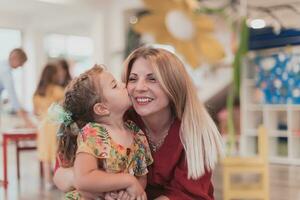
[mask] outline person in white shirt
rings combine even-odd
[[[15,69],[19,67],[22,67],[27,60],[27,57],[25,51],[20,48],[14,48],[10,53],[8,60],[0,61],[0,97],[4,90],[6,90],[9,96],[10,102],[11,100],[13,110],[17,113],[17,115],[23,119],[26,127],[33,128],[34,126],[32,122],[29,118],[27,113],[26,112],[21,106],[18,100],[13,80],[12,73],[12,69]]]

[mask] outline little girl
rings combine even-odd
[[[102,193],[120,190],[125,190],[130,195],[131,199],[146,199],[145,191],[147,168],[153,161],[149,147],[144,133],[131,121],[124,122],[123,117],[125,111],[129,108],[131,104],[125,85],[116,81],[112,75],[100,66],[96,65],[91,69],[72,81],[67,87],[65,92],[65,96],[62,107],[63,111],[58,118],[62,124],[58,133],[59,137],[59,143],[58,152],[62,167],[69,167],[74,165],[75,181],[75,185],[78,190],[98,193]],[[78,192],[75,190],[66,194],[65,199],[81,199]]]
[[[38,159],[42,162],[43,168],[43,173],[45,180],[45,188],[50,190],[53,185],[52,182],[51,168],[51,164],[55,161],[57,145],[56,134],[58,127],[54,125],[46,120],[47,111],[49,107],[52,103],[57,102],[63,99],[64,95],[64,89],[59,85],[58,72],[57,66],[51,64],[47,64],[43,70],[41,77],[33,98],[34,110],[35,114],[37,115],[40,122],[38,133],[38,141],[37,145],[38,149]]]

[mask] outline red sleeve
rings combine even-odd
[[[60,164],[58,157],[56,157],[55,165],[54,170],[54,174],[55,174],[57,170],[60,166],[59,162]]]
[[[174,176],[170,182],[170,184],[165,187],[166,191],[165,196],[166,196],[171,200],[193,199],[202,200],[212,200],[214,199],[213,194],[214,191],[213,186],[211,182],[211,174],[210,172],[206,172],[203,176],[196,180],[188,179],[187,176],[187,165],[184,159],[181,159],[181,160],[176,167],[174,171]]]

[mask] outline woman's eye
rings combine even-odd
[[[153,77],[148,79],[152,82],[156,82],[156,78]]]
[[[117,85],[116,83],[113,87],[114,90],[117,86]]]
[[[129,77],[128,80],[130,82],[137,80],[135,79],[137,78]]]

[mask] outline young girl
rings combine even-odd
[[[59,133],[59,146],[58,151],[61,162],[60,166],[69,167],[74,165],[75,181],[75,186],[78,190],[99,193],[114,191],[125,189],[132,199],[147,199],[144,190],[146,183],[147,166],[152,163],[151,153],[146,138],[141,130],[131,121],[123,122],[123,116],[125,112],[131,104],[125,85],[116,81],[111,74],[99,66],[96,65],[91,69],[72,81],[66,88],[64,101],[62,106],[63,112],[58,118],[62,122]],[[80,199],[79,193],[76,190],[66,193],[66,199]],[[108,192],[105,196],[109,196]]]
[[[59,85],[59,81],[57,77],[58,71],[56,66],[52,64],[47,64],[44,69],[42,73],[41,78],[38,85],[33,98],[34,109],[35,113],[38,117],[40,124],[38,133],[38,157],[42,162],[43,166],[43,170],[45,181],[45,185],[46,189],[50,189],[52,186],[51,163],[55,161],[56,153],[56,132],[58,128],[51,123],[47,123],[46,117],[47,111],[49,107],[53,102],[57,102],[63,99],[63,88]]]

